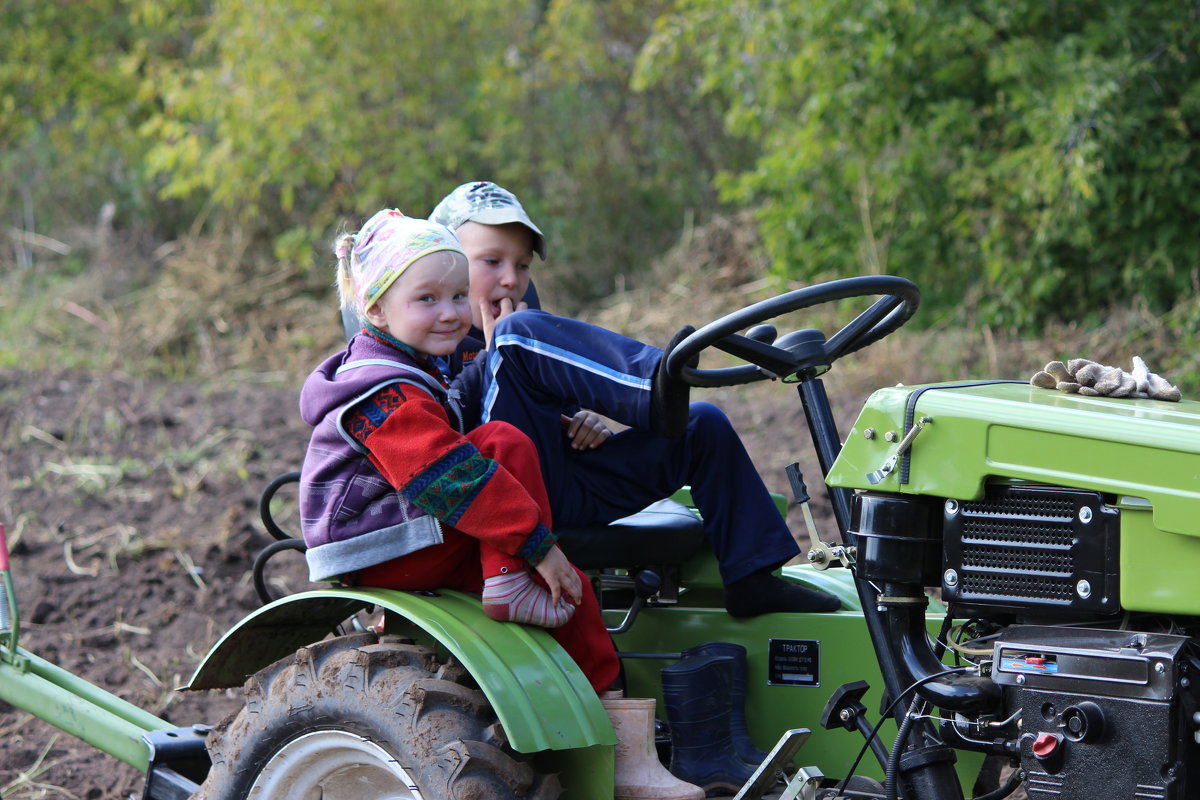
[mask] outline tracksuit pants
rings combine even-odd
[[[592,524],[604,524],[633,513],[687,485],[704,522],[705,531],[727,585],[760,569],[773,569],[798,554],[799,549],[731,423],[721,410],[710,403],[691,403],[686,435],[673,440],[649,432],[651,383],[663,351],[591,324],[532,310],[510,314],[497,323],[483,374],[482,420],[506,420],[530,436],[538,450],[556,530]],[[590,409],[630,427],[591,450],[574,450],[565,434],[560,416],[572,406]]]

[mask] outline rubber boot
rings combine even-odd
[[[613,692],[602,695],[601,700],[610,719],[618,740],[616,751],[614,800],[703,800],[705,793],[700,787],[681,781],[665,769],[657,757],[654,740],[655,700],[651,698],[624,698]]]
[[[747,657],[745,647],[736,643],[718,642],[708,642],[683,651],[683,656],[728,656],[733,659],[732,682],[730,699],[731,719],[730,727],[733,746],[739,757],[744,761],[756,767],[766,760],[768,754],[755,746],[749,732],[745,710],[747,679]]]
[[[734,750],[731,731],[731,701],[734,659],[728,656],[686,657],[661,671],[664,703],[671,731],[672,751],[670,770],[676,777],[702,787],[707,794],[721,793],[734,794],[750,779],[757,767],[742,760]]]

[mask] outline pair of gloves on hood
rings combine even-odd
[[[1180,390],[1158,375],[1150,372],[1144,360],[1138,356],[1133,356],[1133,372],[1127,372],[1118,367],[1106,366],[1087,359],[1073,359],[1065,364],[1061,361],[1052,361],[1032,377],[1031,384],[1039,387],[1090,396],[1104,396],[1116,398],[1147,398],[1175,402],[1181,399]]]

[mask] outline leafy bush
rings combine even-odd
[[[704,66],[703,86],[725,98],[730,131],[753,139],[760,151],[753,169],[727,172],[720,181],[726,201],[757,208],[765,245],[781,274],[808,280],[857,272],[906,274],[925,286],[931,305],[950,315],[967,306],[960,319],[1028,329],[1049,319],[1092,318],[1109,303],[1141,296],[1156,310],[1165,310],[1190,289],[1190,275],[1200,262],[1200,241],[1189,232],[1200,214],[1200,161],[1194,157],[1200,110],[1200,10],[1165,0],[1137,4],[992,0],[967,4],[923,4],[862,0],[781,0],[771,3],[679,0],[676,14],[660,24],[648,53],[670,49],[670,43],[685,37]],[[642,63],[642,81],[664,80],[656,57]]]

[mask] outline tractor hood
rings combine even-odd
[[[1200,538],[1200,403],[1193,401],[1171,402],[1081,396],[1038,388],[1022,382],[942,383],[878,390],[868,399],[827,478],[830,486],[932,496],[967,501],[982,499],[987,483],[998,479],[1019,480],[1090,490],[1149,501],[1157,531]],[[914,426],[921,427],[898,458],[889,464]]]

